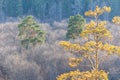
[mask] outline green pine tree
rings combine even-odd
[[[40,29],[40,25],[33,19],[33,16],[29,16],[24,19],[22,21],[18,26],[19,30],[19,35],[21,42],[22,45],[26,48],[28,48],[31,44],[31,46],[35,46],[37,44],[41,44],[45,42],[46,36],[45,32],[44,31]]]
[[[86,22],[86,21],[83,16],[80,15],[80,14],[78,14],[74,16],[71,16],[69,19],[68,27],[66,36],[68,40],[69,39],[73,39],[78,38],[80,33],[82,32],[84,25]]]

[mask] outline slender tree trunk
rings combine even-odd
[[[99,49],[98,48],[99,44],[98,43],[99,41],[98,36],[99,38],[98,34],[95,34],[96,49],[95,52],[96,56],[95,61],[95,70],[98,71],[99,69],[99,56],[98,53],[99,55],[98,51]],[[98,22],[99,24],[98,20],[98,16],[96,16],[96,29],[98,26]],[[98,73],[96,76],[96,80],[98,80]]]

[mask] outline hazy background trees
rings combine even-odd
[[[96,1],[92,0],[83,0],[85,1],[79,0],[59,0],[61,1],[57,0],[11,0],[13,1],[9,0],[0,0],[0,17],[3,17],[0,20],[3,21],[4,21],[9,18],[12,17],[12,18],[16,18],[28,15],[32,15],[39,19],[39,20],[43,22],[44,21],[53,21],[55,20],[60,21],[60,20],[68,18],[68,17],[79,13],[80,14],[83,16],[84,12],[88,10],[88,9],[92,9],[97,5],[101,6],[108,5],[113,8],[111,9],[113,10],[111,14],[109,15],[105,14],[102,16],[105,16],[100,18],[105,18],[109,20],[115,15],[119,15],[120,14],[119,7],[120,1],[118,0],[94,0]]]
[[[67,21],[64,20],[60,22],[53,22],[51,25],[46,23],[40,23],[41,27],[41,29],[47,32],[47,42],[40,47],[40,46],[37,46],[33,49],[28,50],[24,50],[20,44],[20,39],[19,41],[18,34],[19,33],[18,24],[20,23],[16,22],[15,23],[11,22],[2,24],[0,24],[0,65],[0,78],[4,78],[2,79],[5,80],[6,77],[7,79],[8,80],[48,80],[56,80],[56,76],[62,73],[67,72],[74,69],[69,68],[67,60],[69,56],[74,56],[68,53],[67,53],[61,49],[58,45],[59,40],[65,40],[67,29],[68,24]],[[115,55],[113,56],[111,56],[106,62],[102,62],[102,64],[100,64],[100,68],[110,72],[110,77],[109,75],[110,80],[118,80],[120,79],[119,74],[120,76],[120,58]],[[120,45],[119,40],[120,37],[118,33],[120,30],[119,26],[116,26],[110,23],[108,25],[109,30],[113,33],[114,37],[112,44],[119,45]],[[86,67],[80,66],[79,66],[81,69],[83,71],[89,68]],[[86,62],[81,63],[84,64],[86,64]]]
[[[88,10],[89,9],[93,9],[93,7],[97,5],[96,4],[100,3],[99,5],[103,6],[104,5],[111,5],[111,6],[114,11],[110,14],[108,18],[112,17],[114,15],[119,15],[119,5],[120,1],[118,0],[105,0],[107,1],[101,0],[95,0],[97,1],[91,0],[92,1],[86,0],[0,0],[0,22],[9,21],[11,22],[1,23],[0,26],[0,80],[55,80],[57,75],[72,70],[72,69],[68,67],[67,60],[69,56],[71,56],[69,53],[65,54],[66,52],[61,50],[61,48],[56,44],[61,40],[65,40],[66,38],[66,34],[68,25],[68,21],[62,19],[68,19],[69,16],[74,15],[79,13],[83,16],[84,11]],[[50,24],[46,23],[38,23],[40,24],[42,29],[46,32],[46,43],[40,46],[36,46],[34,49],[28,50],[24,50],[21,45],[20,40],[18,36],[19,32],[18,25],[19,24],[18,19],[28,15],[32,15],[37,18],[38,21],[43,22],[48,21],[52,22]],[[119,78],[120,72],[120,59],[116,56],[112,57],[105,62],[102,63],[101,66],[100,68],[102,68],[110,72],[110,76],[109,76],[111,80],[118,80],[120,77]],[[114,39],[110,42],[116,45],[120,45],[119,41],[120,37],[118,33],[120,30],[119,26],[116,26],[110,23],[109,22],[108,27],[113,34],[114,34]],[[87,69],[87,67],[84,67],[80,66],[82,71]],[[82,64],[86,64],[85,62]],[[103,64],[105,64],[105,66],[102,65]],[[106,18],[106,14],[105,17],[103,18]],[[83,4],[78,4],[81,3]],[[59,21],[61,22],[56,22]]]

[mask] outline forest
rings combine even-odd
[[[0,21],[12,20],[15,21],[13,20],[15,17],[15,20],[20,18],[24,16],[31,15],[35,16],[35,17],[40,20],[38,21],[45,22],[49,22],[57,20],[58,21],[69,18],[69,16],[74,15],[79,13],[80,14],[84,16],[84,12],[88,10],[89,9],[94,9],[95,6],[98,5],[102,7],[102,6],[107,5],[111,6],[111,7],[113,11],[108,15],[109,14],[104,14],[102,18],[109,19],[109,20],[116,15],[119,16],[120,14],[119,8],[120,0],[16,0],[18,1],[14,0],[0,0],[0,17],[1,17]]]
[[[120,0],[0,0],[0,80],[120,80],[120,23],[120,9],[119,11]]]

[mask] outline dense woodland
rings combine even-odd
[[[10,23],[0,24],[0,30],[3,32],[1,33],[0,34],[0,75],[1,80],[6,80],[5,77],[8,80],[56,80],[56,77],[61,74],[65,72],[67,72],[75,69],[70,68],[67,63],[68,62],[68,58],[69,56],[73,56],[62,49],[58,44],[59,41],[61,40],[65,40],[65,36],[67,28],[68,23],[65,21],[61,21],[63,22],[55,22],[52,24],[53,26],[48,25],[50,24],[44,23],[46,24],[41,24],[42,29],[47,32],[47,41],[44,45],[40,46],[42,47],[38,46],[35,48],[27,51],[21,48],[20,41],[18,38],[18,23],[8,22]],[[106,61],[100,64],[100,68],[103,69],[104,69],[109,72],[109,79],[112,80],[119,80],[120,76],[120,59],[118,56],[114,55],[114,56],[109,57]],[[113,33],[114,33],[114,38],[112,42],[113,43],[116,45],[120,45],[119,41],[120,37],[120,35],[116,32],[119,32],[120,30],[119,26],[114,25],[110,23],[108,25],[109,30]],[[89,69],[88,67],[80,66],[79,65],[80,70],[85,71],[83,70]],[[85,62],[81,63],[85,65],[87,63]],[[82,40],[81,42],[83,42]]]
[[[111,40],[105,41],[116,46],[120,46],[120,26],[118,23],[117,25],[112,23],[112,17],[115,16],[120,16],[120,12],[119,8],[120,0],[0,0],[0,53],[0,80],[56,80],[58,76],[64,73],[78,69],[81,71],[89,71],[91,68],[87,66],[83,66],[83,65],[87,65],[89,63],[85,60],[79,65],[77,67],[73,68],[69,66],[69,57],[74,57],[77,55],[72,54],[68,51],[64,50],[64,48],[58,44],[61,41],[78,42],[84,44],[85,42],[79,35],[84,29],[84,24],[88,23],[93,18],[89,17],[88,18],[83,14],[88,10],[94,10],[96,6],[97,5],[101,7],[105,6],[110,6],[111,8],[111,13],[107,14],[105,13],[101,16],[100,17],[98,21],[107,20],[106,30],[107,28],[113,35],[113,39]],[[109,80],[119,80],[120,78],[120,56],[113,54],[100,63],[99,67],[100,71],[101,69],[107,71],[105,72],[109,72],[108,76]],[[120,18],[116,21],[120,21]]]
[[[108,5],[113,8],[111,9],[113,10],[109,15],[105,14],[104,14],[102,18],[111,19],[114,15],[118,15],[120,14],[119,7],[120,1],[118,0],[94,0],[96,1],[92,0],[16,0],[18,1],[14,0],[0,0],[0,15],[1,19],[0,20],[5,20],[9,17],[13,17],[15,18],[22,17],[28,15],[33,15],[39,19],[39,20],[43,22],[44,21],[49,21],[60,20],[65,19],[72,15],[74,15],[80,13],[82,15],[84,15],[84,12],[89,9],[95,9],[93,8],[97,5],[101,6]]]

